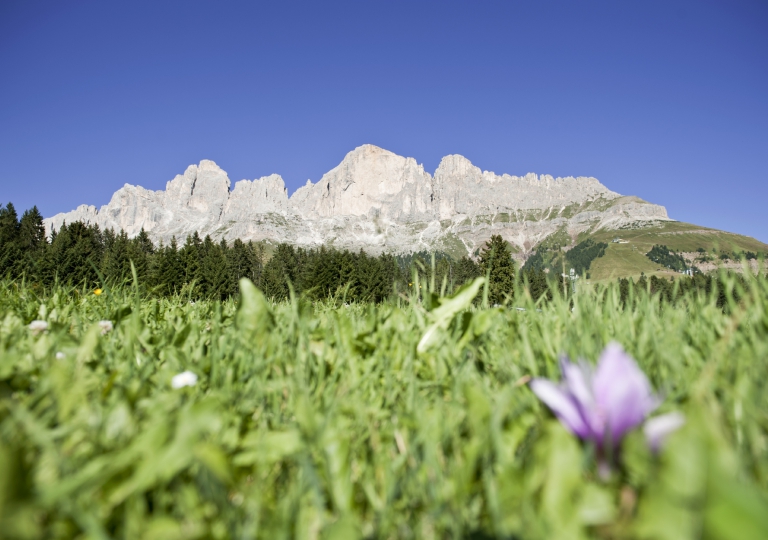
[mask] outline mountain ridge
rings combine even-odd
[[[211,160],[203,160],[166,183],[166,189],[154,191],[128,183],[114,193],[109,203],[99,208],[86,205],[45,219],[47,235],[65,222],[82,221],[117,230],[122,229],[134,237],[143,227],[153,240],[167,242],[175,235],[179,240],[194,232],[220,239],[283,241],[310,247],[325,244],[374,252],[404,253],[426,249],[441,249],[455,254],[472,253],[492,234],[501,234],[517,251],[527,252],[544,239],[564,229],[572,238],[589,229],[616,229],[646,226],[670,220],[664,207],[611,191],[594,177],[555,177],[530,173],[520,176],[483,171],[462,155],[452,154],[444,157],[432,175],[412,157],[404,157],[370,144],[351,150],[339,164],[314,183],[308,182],[289,197],[283,180],[278,173],[233,184],[224,170]]]

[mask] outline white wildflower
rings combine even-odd
[[[61,360],[65,359],[66,356],[64,352],[58,351],[57,353],[56,351],[55,357],[57,360]]]
[[[38,320],[34,320],[29,324],[29,328],[35,336],[48,330],[48,324],[46,321]]]
[[[198,378],[196,374],[189,371],[185,371],[174,376],[171,381],[171,384],[174,389],[182,388],[188,386],[194,386],[197,382]]]
[[[98,326],[100,327],[102,335],[105,335],[113,330],[113,325],[112,321],[108,320],[103,320],[98,322]]]

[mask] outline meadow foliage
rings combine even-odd
[[[239,295],[227,300],[202,300],[182,295],[151,297],[134,284],[92,290],[60,286],[43,290],[7,280],[0,285],[0,529],[4,538],[270,538],[509,538],[768,539],[768,282],[764,278],[722,279],[712,292],[687,291],[668,303],[630,284],[623,299],[618,284],[579,288],[573,297],[542,296],[536,304],[520,282],[515,297],[501,308],[489,307],[487,287],[482,276],[450,296],[441,296],[439,284],[418,282],[413,292],[376,304],[347,302],[338,297],[316,300],[303,294],[275,303],[245,278],[239,284]],[[613,340],[633,358],[662,402],[655,414],[684,414],[685,424],[667,438],[657,454],[648,447],[640,427],[624,433],[609,475],[600,475],[596,446],[579,440],[558,421],[527,384],[535,378],[560,379],[560,355],[593,363]]]

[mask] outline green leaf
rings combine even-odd
[[[240,298],[236,318],[236,323],[238,328],[250,334],[260,333],[263,334],[270,331],[274,324],[274,318],[269,305],[263,293],[247,278],[242,278],[239,283],[240,291]]]
[[[469,307],[477,295],[485,280],[481,276],[472,282],[460,288],[453,296],[442,299],[439,307],[428,313],[429,317],[432,322],[423,335],[417,346],[417,352],[423,353],[438,341],[439,333],[440,330],[445,330],[456,315]]]

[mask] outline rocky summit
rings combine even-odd
[[[573,240],[584,231],[637,228],[669,220],[665,208],[630,196],[620,196],[589,176],[557,178],[529,173],[522,177],[483,171],[461,155],[444,156],[433,176],[412,158],[403,157],[372,145],[364,145],[347,154],[340,164],[314,184],[309,181],[289,197],[283,179],[275,174],[254,180],[242,180],[232,185],[227,173],[212,161],[204,160],[167,182],[165,190],[153,191],[127,184],[116,192],[109,203],[99,208],[85,205],[45,220],[47,233],[77,220],[136,235],[143,228],[153,240],[168,243],[174,235],[180,241],[194,232],[217,239],[285,242],[308,247],[324,245],[373,252],[403,253],[437,249],[456,255],[472,254],[493,234],[501,234],[518,252],[526,253],[549,236],[564,233]]]

